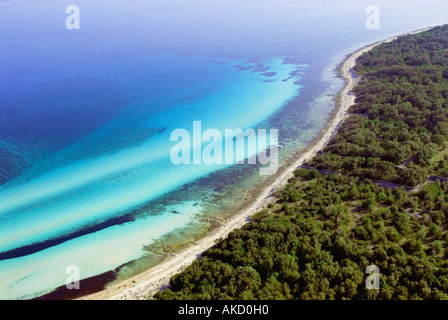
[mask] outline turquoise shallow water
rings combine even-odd
[[[124,115],[110,121],[82,139],[43,161],[45,172],[40,168],[25,171],[20,177],[0,189],[0,231],[2,235],[0,251],[6,251],[37,242],[44,241],[90,224],[99,222],[133,209],[184,184],[219,168],[219,166],[173,165],[170,159],[170,151],[174,144],[170,140],[170,133],[177,128],[184,128],[192,132],[192,121],[200,114],[203,130],[214,127],[222,132],[231,124],[237,128],[250,129],[296,95],[301,86],[294,84],[294,77],[284,82],[297,67],[274,61],[266,66],[277,72],[276,76],[268,78],[250,70],[240,71],[233,66],[237,63],[230,61],[226,64],[212,65],[213,72],[222,75],[219,86],[192,101],[185,101],[161,112],[146,111],[143,103],[123,111]],[[112,145],[111,140],[124,140],[121,130],[115,131],[116,126],[124,126],[131,132],[126,135],[126,147],[119,143]],[[73,161],[89,149],[94,150],[83,159]],[[131,145],[134,135],[147,137]],[[103,136],[108,140],[109,144],[103,147]],[[227,75],[227,83],[223,85],[223,80]]]
[[[201,121],[203,129],[279,129],[280,159],[285,162],[300,147],[310,142],[324,125],[334,106],[333,98],[342,85],[333,72],[335,65],[348,53],[361,46],[396,34],[446,22],[442,9],[448,7],[443,1],[377,1],[381,11],[381,30],[368,30],[364,26],[366,2],[336,1],[323,6],[311,1],[216,1],[212,7],[205,1],[145,1],[139,0],[77,1],[81,11],[81,29],[68,31],[65,27],[65,7],[71,3],[65,0],[25,1],[0,1],[0,233],[0,299],[30,298],[44,294],[65,283],[67,265],[78,265],[83,279],[94,276],[148,255],[147,246],[170,234],[182,235],[181,230],[203,226],[203,216],[219,218],[222,211],[230,215],[245,199],[231,194],[229,186],[241,191],[250,188],[252,180],[262,181],[258,171],[251,167],[223,165],[173,165],[169,157],[171,148],[170,133],[177,128],[192,130],[193,121]]]

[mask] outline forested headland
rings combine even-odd
[[[155,299],[448,299],[448,183],[443,178],[448,176],[448,25],[417,34],[403,36],[391,42],[381,44],[360,57],[354,70],[360,78],[353,92],[356,96],[356,103],[349,109],[350,115],[324,149],[306,164],[308,169],[298,169],[285,188],[275,193],[275,202],[253,216],[251,221],[216,244],[184,271],[171,279],[169,288],[156,294]],[[379,291],[366,289],[366,268],[370,265],[378,266],[381,274]]]
[[[356,102],[349,111],[352,115],[345,122],[327,147],[309,163],[314,167],[328,169],[357,177],[388,181],[410,186],[415,186],[426,181],[428,175],[437,175],[448,178],[448,150],[446,142],[448,135],[448,26],[442,26],[423,33],[400,37],[394,41],[382,44],[364,54],[358,59],[354,70],[360,79],[353,91],[356,97]]]

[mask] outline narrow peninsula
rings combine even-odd
[[[347,62],[356,62],[352,69],[359,78],[356,82],[351,75],[340,97],[341,105],[350,105],[346,119],[324,149],[295,171],[284,189],[275,193],[276,200],[254,216],[251,221],[205,252],[185,270],[171,278],[168,288],[155,294],[155,299],[423,299],[448,299],[448,229],[448,25],[423,32],[405,35],[364,49],[360,55],[350,56],[340,69],[345,78],[352,68]],[[365,284],[365,270],[372,264],[380,269],[380,290],[369,290]],[[340,117],[345,108],[340,106],[333,117]]]

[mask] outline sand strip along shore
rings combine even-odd
[[[358,57],[380,44],[393,41],[398,37],[394,37],[365,47],[349,55],[342,64],[338,67],[340,75],[345,81],[345,86],[338,95],[336,108],[318,137],[309,145],[303,149],[297,159],[277,176],[274,182],[263,190],[253,203],[225,222],[225,224],[186,249],[174,256],[168,258],[157,265],[131,278],[110,286],[99,292],[85,296],[79,299],[100,300],[106,299],[119,300],[134,300],[151,298],[163,286],[168,284],[171,277],[184,270],[202,253],[214,245],[218,239],[224,238],[232,231],[243,226],[246,222],[248,217],[257,212],[274,198],[270,197],[272,189],[278,190],[286,186],[288,180],[293,176],[293,172],[308,159],[310,159],[323,148],[340,124],[346,118],[348,108],[354,104],[355,97],[350,94],[357,81],[351,73]],[[428,31],[431,27],[404,34],[405,35]]]

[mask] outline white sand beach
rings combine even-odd
[[[258,209],[264,207],[274,198],[270,197],[272,189],[278,190],[285,186],[298,166],[302,165],[307,159],[311,159],[317,152],[323,148],[340,124],[346,118],[348,108],[354,104],[355,98],[350,92],[358,81],[351,75],[351,70],[355,65],[357,58],[381,43],[393,41],[397,36],[389,39],[367,46],[349,55],[339,67],[340,74],[345,80],[345,86],[339,94],[337,100],[337,105],[329,120],[317,138],[309,145],[301,151],[295,162],[282,170],[271,185],[266,186],[252,204],[234,216],[201,240],[174,256],[168,258],[159,264],[136,276],[116,284],[109,285],[103,291],[82,297],[81,299],[118,299],[149,299],[163,286],[168,284],[171,277],[182,271],[196,259],[198,255],[214,245],[217,240],[226,237],[231,231],[244,225],[248,217],[260,210]],[[431,28],[427,28],[409,33],[410,34],[426,31]]]

